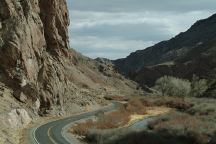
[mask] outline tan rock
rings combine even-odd
[[[1,123],[5,124],[7,127],[15,129],[18,129],[26,127],[32,120],[29,115],[27,111],[24,109],[13,109],[15,110],[10,110],[12,111],[4,115],[0,115],[0,119]]]
[[[0,33],[0,60],[1,62],[0,67],[2,67],[4,71],[4,76],[0,79],[15,90],[15,95],[20,101],[25,102],[27,100],[36,101],[36,97],[40,97],[41,91],[49,91],[45,99],[52,99],[53,93],[51,92],[56,85],[58,85],[59,80],[53,80],[58,78],[56,72],[56,68],[60,64],[59,57],[63,55],[67,54],[68,44],[68,35],[67,28],[69,24],[67,7],[65,0],[26,0],[19,1],[9,0],[0,0],[0,22],[1,26]],[[35,85],[35,89],[39,95],[35,95],[35,93],[31,93],[26,87],[27,84]],[[65,78],[58,70],[62,80]],[[50,61],[54,61],[51,64]],[[41,99],[43,102],[43,97]]]

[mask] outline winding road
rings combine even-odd
[[[62,134],[62,131],[65,126],[76,121],[90,117],[96,115],[99,111],[108,112],[117,109],[117,108],[119,105],[120,104],[116,102],[112,102],[114,103],[110,106],[108,106],[96,111],[90,112],[85,113],[73,116],[63,119],[50,122],[41,126],[37,128],[33,131],[33,138],[36,144],[71,144],[72,142],[67,141]]]

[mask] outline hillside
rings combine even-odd
[[[188,30],[167,41],[163,41],[151,47],[131,53],[128,57],[114,61],[114,63],[120,72],[130,78],[140,83],[143,87],[146,85],[150,86],[154,85],[155,80],[165,75],[170,75],[178,77],[183,78],[191,79],[194,74],[202,78],[211,79],[215,77],[216,67],[216,30],[215,32],[216,24],[216,14],[208,18],[197,22]]]

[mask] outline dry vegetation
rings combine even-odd
[[[83,136],[87,134],[89,130],[94,129],[111,129],[121,127],[126,125],[130,122],[131,118],[131,115],[135,114],[142,115],[146,114],[146,105],[144,105],[140,99],[136,98],[132,99],[126,104],[124,104],[116,111],[115,111],[102,115],[98,116],[98,119],[96,120],[91,119],[86,121],[82,123],[79,123],[73,126],[70,131],[71,132],[78,135],[82,135]]]
[[[100,115],[96,120],[88,120],[82,123],[78,123],[71,128],[70,132],[82,136],[87,136],[86,139],[88,141],[98,142],[98,137],[105,142],[112,144],[118,143],[119,144],[138,144],[143,143],[166,144],[170,143],[183,144],[215,144],[213,143],[209,143],[215,140],[214,132],[216,132],[216,126],[215,115],[216,117],[215,104],[216,100],[202,99],[192,98],[168,97],[152,97],[134,98],[129,100],[127,104],[123,104],[118,110],[104,115]],[[133,123],[133,119],[140,120],[151,116],[156,116],[152,121],[148,123],[147,128],[143,131],[138,133],[130,130],[127,126]],[[111,139],[113,135],[117,139]],[[162,111],[160,112],[158,111],[158,107]]]
[[[183,126],[185,130],[190,131],[194,131],[198,130],[200,126],[203,126],[202,122],[198,119],[195,117],[191,116],[187,114],[181,114],[183,115],[178,115],[170,117],[171,118],[163,119],[159,119],[149,124],[149,128],[154,130],[159,131],[162,129],[168,128],[174,126],[179,126],[179,125]]]
[[[187,101],[186,102],[184,98],[174,97],[163,97],[165,98],[160,98],[155,101],[154,104],[154,105],[161,106],[166,106],[172,108],[174,108],[180,110],[186,110],[192,107],[193,105],[193,104]]]
[[[170,136],[171,137],[184,137],[187,139],[192,141],[197,144],[206,144],[210,141],[210,137],[208,136],[208,132],[212,130],[212,126],[206,123],[205,123],[200,119],[198,117],[192,116],[188,114],[178,113],[180,114],[172,114],[165,118],[159,119],[150,123],[148,125],[150,129],[157,133],[161,133],[162,132],[165,134]]]
[[[127,104],[122,104],[118,110],[105,114],[99,115],[97,119],[97,120],[90,119],[84,122],[75,124],[71,129],[70,132],[74,134],[83,136],[87,135],[88,131],[94,129],[109,129],[118,128],[126,125],[131,122],[131,117],[134,115],[144,115],[151,116],[155,114],[150,114],[152,112],[156,110],[152,107],[168,107],[172,108],[181,109],[180,110],[189,108],[193,104],[187,103],[189,102],[184,101],[184,99],[176,97],[176,98],[169,97],[165,97],[165,98],[153,100],[148,100],[141,98],[133,98],[129,100]],[[112,99],[118,100],[122,100],[124,98],[120,96],[113,96]],[[154,115],[158,115],[157,113]],[[150,113],[147,113],[149,111]]]

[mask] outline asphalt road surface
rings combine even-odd
[[[91,112],[84,113],[79,115],[73,116],[63,119],[51,122],[41,126],[36,129],[33,134],[34,138],[34,140],[36,143],[37,144],[70,144],[62,135],[62,131],[63,127],[64,127],[69,124],[76,121],[83,119],[85,119],[92,116],[96,115],[97,113],[101,111],[106,112],[114,110],[119,106],[119,103],[115,102],[111,105],[111,106],[103,108],[99,110]]]

